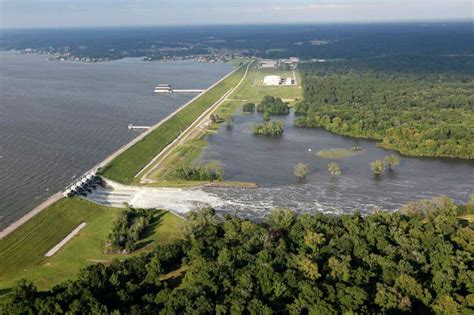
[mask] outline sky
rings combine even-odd
[[[295,23],[362,22],[443,20],[474,19],[473,0],[0,0],[0,27],[5,28],[67,27],[114,26],[172,25],[231,24]]]

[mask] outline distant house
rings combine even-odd
[[[282,69],[284,69],[293,70],[297,68],[299,63],[299,58],[297,57],[291,57],[288,59],[279,59],[278,62],[278,67]]]
[[[267,59],[261,59],[259,63],[259,68],[263,69],[276,68],[278,64],[278,62],[277,60]]]

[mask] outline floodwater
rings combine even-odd
[[[369,212],[376,208],[394,210],[409,201],[441,195],[447,195],[459,202],[466,202],[474,191],[474,161],[407,157],[390,150],[385,150],[377,147],[375,142],[336,135],[321,129],[297,128],[293,126],[294,114],[283,117],[272,116],[285,122],[285,131],[283,136],[279,137],[254,136],[251,132],[252,126],[263,118],[258,113],[250,115],[235,115],[233,127],[222,126],[219,133],[208,136],[208,145],[199,162],[219,161],[225,170],[225,179],[229,181],[245,181],[258,183],[263,188],[251,190],[235,189],[212,189],[206,190],[213,196],[217,196],[234,206],[220,209],[227,212],[238,212],[239,215],[256,219],[263,217],[271,207],[287,207],[299,211],[335,213],[360,211]],[[382,176],[374,176],[370,168],[370,162],[392,154],[398,155],[401,163],[394,171],[386,171]],[[320,150],[335,148],[350,148],[358,145],[364,149],[354,156],[343,159],[326,159],[315,155]],[[310,164],[311,172],[305,180],[299,180],[293,174],[294,165],[299,162]],[[332,177],[326,169],[329,162],[337,162],[342,170],[342,176]]]
[[[232,66],[225,64],[203,64],[192,61],[174,62],[144,62],[136,58],[100,63],[63,62],[49,61],[46,56],[23,55],[13,52],[0,52],[0,229],[5,227],[54,193],[60,190],[84,172],[138,135],[138,131],[127,130],[127,124],[150,125],[158,122],[194,96],[190,94],[157,95],[153,93],[153,87],[159,83],[169,83],[176,88],[206,88],[230,71]]]

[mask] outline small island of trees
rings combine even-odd
[[[252,132],[256,135],[261,135],[278,136],[283,134],[284,132],[284,123],[280,121],[265,121],[261,124],[257,124],[253,127]]]
[[[271,96],[266,95],[263,99],[257,106],[257,111],[263,113],[267,112],[268,113],[272,115],[285,115],[289,114],[290,110],[288,103],[282,101],[282,99],[278,97],[276,98],[272,96]]]

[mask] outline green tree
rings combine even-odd
[[[254,126],[253,126],[252,130],[253,134],[257,135],[278,136],[283,134],[284,132],[284,123],[280,121],[267,121],[262,124],[258,124]]]
[[[308,164],[299,162],[301,163],[297,163],[294,167],[294,175],[299,178],[302,179],[303,179],[309,174],[310,170],[310,168]]]
[[[383,161],[381,160],[374,160],[376,161],[372,161],[370,164],[371,169],[375,175],[379,175],[385,171],[385,165]]]
[[[266,110],[263,114],[263,121],[265,122],[269,122],[271,120],[270,113],[267,111]]]
[[[398,157],[394,155],[388,155],[390,156],[385,156],[384,160],[386,163],[389,170],[392,170],[400,164],[400,161]]]
[[[292,210],[284,208],[275,208],[270,211],[270,212],[268,216],[268,222],[272,228],[279,230],[285,230],[289,228],[291,226],[295,219],[295,214]]]
[[[328,171],[334,176],[340,176],[342,172],[338,164],[334,162],[328,164]]]
[[[255,110],[255,104],[253,103],[247,103],[242,105],[242,111],[245,112],[249,112],[253,113]]]
[[[227,127],[232,127],[233,125],[234,120],[232,115],[228,115],[230,116],[226,117],[226,119],[225,119]]]

